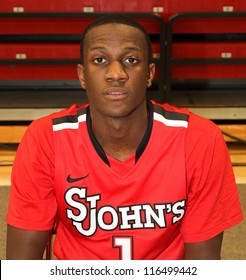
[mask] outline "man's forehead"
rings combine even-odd
[[[114,42],[122,41],[140,44],[146,44],[145,41],[145,37],[142,31],[135,27],[123,24],[117,23],[108,23],[102,25],[96,26],[89,30],[85,37],[85,42],[88,43],[92,43],[102,41],[107,41]]]

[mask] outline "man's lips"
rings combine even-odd
[[[114,95],[112,96],[126,95],[127,93],[128,92],[124,89],[120,87],[109,87],[111,88],[107,88],[103,93],[106,95]]]

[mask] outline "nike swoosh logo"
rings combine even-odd
[[[88,174],[86,175],[81,177],[73,178],[72,179],[71,175],[70,173],[67,177],[67,181],[70,183],[74,183],[78,181],[82,180],[88,177],[90,175]]]

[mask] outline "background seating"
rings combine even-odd
[[[246,13],[242,12],[225,13],[211,12],[209,13],[181,13],[176,15],[169,19],[167,30],[167,72],[166,80],[168,100],[181,106],[200,107],[246,106],[246,97],[244,90],[246,87],[246,53],[245,49],[246,45]]]
[[[227,119],[246,119],[246,114],[243,109],[246,105],[244,90],[246,86],[246,55],[246,22],[245,18],[246,8],[246,3],[241,0],[196,1],[190,0],[144,0],[121,0],[117,1],[99,0],[77,0],[73,1],[57,0],[44,1],[36,0],[2,0],[0,11],[0,95],[2,101],[0,105],[0,121],[6,121],[5,109],[20,108],[59,108],[66,107],[75,102],[82,103],[86,102],[86,95],[82,93],[77,78],[76,65],[79,61],[79,44],[80,36],[84,29],[93,19],[101,14],[110,12],[123,13],[130,15],[140,22],[148,31],[151,39],[157,71],[153,85],[148,92],[148,97],[160,102],[167,101],[175,105],[189,107],[193,110],[215,120],[218,118],[218,106],[221,113],[221,118]],[[231,114],[227,108],[236,108],[236,114]],[[200,109],[205,107],[209,109],[205,111]]]

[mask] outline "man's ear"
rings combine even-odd
[[[83,89],[86,89],[85,83],[84,70],[84,66],[82,64],[78,64],[77,67],[78,79],[79,77],[80,84]]]
[[[149,64],[149,74],[147,82],[147,87],[150,87],[152,84],[153,78],[154,80],[155,72],[155,67],[156,67],[154,63],[150,63],[152,64]]]

